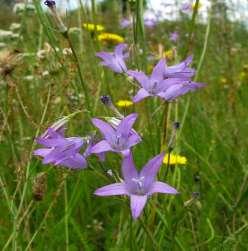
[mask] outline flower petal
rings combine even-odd
[[[86,159],[80,154],[78,153],[73,156],[67,159],[60,161],[56,162],[55,165],[61,165],[69,168],[76,169],[86,168],[87,164]]]
[[[135,167],[132,154],[131,151],[128,155],[124,156],[122,163],[122,174],[126,184],[128,185],[130,182],[133,183],[132,180],[134,178],[138,177],[138,173]]]
[[[36,150],[32,153],[35,155],[39,156],[44,157],[52,151],[52,149],[46,148],[41,148]]]
[[[121,57],[123,57],[123,53],[124,49],[128,48],[127,47],[127,44],[123,43],[119,43],[121,44],[118,44],[115,48],[114,52],[116,56]]]
[[[118,126],[116,130],[117,134],[119,134],[125,137],[128,137],[129,134],[131,129],[132,129],[133,125],[135,122],[137,118],[138,114],[137,113],[133,113],[129,115],[122,119]]]
[[[108,142],[105,140],[103,140],[99,142],[91,148],[90,152],[93,153],[97,154],[109,151],[112,151],[112,149]]]
[[[147,197],[146,195],[142,196],[138,195],[133,195],[133,193],[130,197],[130,203],[132,215],[133,218],[136,219],[139,217],[142,212],[147,201]]]
[[[92,123],[99,129],[105,138],[106,140],[111,141],[112,137],[115,133],[115,130],[107,123],[99,119],[94,118],[93,120],[92,118]]]
[[[151,75],[151,79],[158,80],[156,81],[161,81],[163,80],[164,70],[165,72],[166,61],[165,59],[161,59],[156,65],[153,70]]]
[[[150,160],[148,162],[143,168],[140,173],[140,177],[144,176],[145,177],[144,182],[144,187],[146,191],[148,191],[153,183],[159,169],[162,164],[165,153],[163,151],[162,153],[156,156]]]
[[[99,52],[95,54],[97,55],[96,56],[100,58],[105,61],[112,61],[113,56],[112,53],[104,52]]]
[[[157,193],[174,194],[178,194],[177,190],[169,185],[163,182],[155,181],[157,182],[154,182],[149,192],[149,194]]]
[[[124,183],[112,183],[114,184],[107,185],[98,189],[94,192],[95,195],[100,196],[105,196],[122,195],[128,195],[128,191],[126,190],[125,185]]]
[[[136,103],[140,101],[149,96],[151,95],[144,89],[142,87],[138,92],[133,98],[134,99],[132,99],[134,103]]]
[[[137,144],[142,140],[140,136],[136,133],[132,133],[132,134],[133,135],[129,136],[128,141],[128,147],[130,148],[135,145]]]
[[[147,84],[146,84],[149,80],[149,79],[145,74],[145,73],[141,71],[137,71],[129,70],[128,69],[127,74],[135,79],[140,83],[142,87],[146,88]]]

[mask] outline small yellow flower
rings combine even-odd
[[[172,49],[168,50],[164,52],[164,57],[169,60],[172,60],[174,57],[174,53]]]
[[[199,1],[198,6],[198,11],[202,6],[202,5]],[[196,6],[195,4],[196,3],[192,4],[192,9],[195,10]]]
[[[220,80],[221,84],[225,84],[223,85],[227,84],[227,79],[224,77],[223,76]]]
[[[97,31],[99,32],[104,30],[104,27],[102,25],[89,23],[83,23],[83,28],[84,28],[89,31]]]
[[[240,71],[239,78],[241,81],[245,79],[247,76],[246,72],[242,71],[241,73]]]
[[[172,154],[171,152],[170,156],[170,158],[168,154],[166,154],[163,160],[163,163],[166,164],[168,163],[168,156],[169,158],[169,162],[170,162],[169,164],[171,165],[182,164],[182,165],[187,163],[187,161],[186,157],[175,154]]]
[[[115,104],[119,107],[128,107],[133,105],[133,102],[129,100],[120,100]]]
[[[116,44],[124,42],[124,38],[116,34],[110,33],[103,33],[99,34],[97,38],[98,38],[99,41],[105,41],[109,42],[118,43]]]

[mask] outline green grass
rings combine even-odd
[[[100,65],[95,53],[101,50],[112,50],[114,45],[98,43],[93,33],[80,29],[79,33],[69,33],[69,37],[63,36],[57,29],[51,16],[44,13],[36,0],[35,2],[37,14],[31,17],[27,13],[13,18],[21,23],[20,38],[10,42],[7,48],[0,50],[0,199],[0,246],[2,250],[104,250],[113,251],[138,250],[248,250],[248,217],[247,213],[248,177],[248,153],[247,127],[248,91],[247,48],[248,32],[238,23],[231,23],[222,12],[220,18],[210,14],[208,24],[198,24],[197,12],[190,18],[183,17],[177,21],[160,23],[153,32],[143,27],[142,1],[137,1],[133,14],[137,21],[134,32],[119,30],[117,18],[120,14],[117,6],[111,11],[101,12],[96,7],[93,12],[83,6],[80,10],[67,14],[64,20],[68,26],[81,28],[81,24],[88,21],[104,24],[107,31],[121,34],[133,49],[128,66],[133,69],[138,68],[148,72],[157,60],[148,61],[146,56],[152,52],[158,54],[158,44],[164,45],[166,51],[174,46],[168,41],[168,34],[176,29],[180,31],[181,36],[177,49],[177,57],[169,63],[181,60],[188,54],[194,53],[194,66],[197,70],[197,81],[207,83],[206,88],[181,98],[177,101],[170,104],[167,120],[167,141],[170,136],[173,121],[184,122],[177,137],[176,150],[188,158],[188,163],[184,166],[162,166],[159,178],[176,187],[181,193],[177,196],[154,195],[149,201],[141,217],[136,221],[131,220],[128,199],[123,197],[97,197],[93,195],[96,188],[114,182],[119,175],[121,159],[117,154],[108,154],[106,162],[100,163],[96,157],[90,157],[88,169],[79,171],[73,171],[42,164],[40,160],[31,155],[36,146],[34,139],[50,125],[61,117],[78,112],[68,123],[68,135],[86,136],[96,130],[89,121],[93,117],[114,116],[99,100],[100,95],[110,94],[114,102],[120,99],[129,99],[135,90],[125,76],[117,75]],[[160,100],[148,99],[130,108],[120,110],[124,115],[135,111],[140,114],[135,129],[142,134],[143,141],[133,149],[136,166],[140,168],[152,157],[161,151],[161,142],[164,132],[162,124],[164,113],[164,103]],[[50,43],[51,49],[44,59],[37,58],[36,52],[44,48],[44,43]],[[66,56],[60,51],[66,47],[73,47],[74,54]],[[42,197],[39,202],[34,197],[37,188],[41,190]],[[44,171],[44,179],[37,185],[37,175]],[[114,178],[106,174],[109,169],[114,170]],[[49,72],[49,76],[42,76],[45,71]],[[200,193],[194,198],[191,193]],[[142,47],[144,54],[138,52]],[[32,76],[31,81],[26,76]]]

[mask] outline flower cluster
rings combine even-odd
[[[34,151],[34,154],[43,158],[43,164],[52,164],[56,166],[63,166],[72,169],[85,169],[90,161],[89,157],[92,155],[97,155],[101,161],[105,161],[105,154],[108,152],[113,152],[120,155],[122,159],[121,171],[123,179],[116,183],[110,184],[97,189],[94,194],[98,196],[103,196],[124,195],[130,197],[131,214],[134,219],[138,218],[141,214],[149,197],[154,193],[173,194],[178,194],[177,190],[166,183],[156,180],[157,174],[163,162],[172,165],[179,163],[186,164],[186,158],[182,156],[170,154],[160,153],[148,161],[140,171],[137,171],[133,159],[132,149],[143,140],[137,131],[133,128],[138,117],[138,113],[132,113],[124,117],[117,109],[112,102],[110,96],[102,96],[101,101],[116,114],[118,118],[108,119],[107,122],[98,118],[91,118],[92,125],[99,130],[102,136],[97,142],[94,136],[89,137],[65,137],[65,126],[72,114],[51,125],[40,137],[35,140],[43,147]],[[129,57],[127,44],[121,43],[115,47],[114,52],[99,52],[95,55],[102,60],[101,65],[108,67],[115,73],[122,74],[136,81],[140,88],[134,97],[132,101],[136,103],[148,97],[158,97],[167,102],[172,101],[189,92],[195,90],[204,86],[204,84],[191,81],[196,71],[190,67],[192,60],[192,56],[190,56],[180,63],[172,66],[168,66],[165,59],[162,59],[155,65],[150,76],[141,71],[133,70],[128,69],[125,61]],[[125,100],[119,103],[119,106],[128,106],[133,104],[131,101]],[[83,26],[90,30],[96,30],[100,27],[88,24]],[[55,1],[46,1],[46,4],[51,8],[55,5]],[[177,40],[177,34],[171,34],[171,40]],[[177,121],[174,125],[174,131],[180,127]]]
[[[147,76],[144,72],[135,70],[128,70],[125,61],[128,57],[128,53],[123,53],[127,48],[127,44],[122,43],[116,46],[113,53],[107,52],[100,52],[95,54],[103,60],[101,64],[109,68],[117,73],[124,73],[136,80],[140,86],[140,88],[136,95],[133,98],[133,102],[138,102],[150,96],[156,96],[161,98],[167,101],[171,101],[187,93],[195,90],[204,86],[204,84],[191,81],[196,71],[189,66],[192,62],[192,56],[190,56],[180,63],[172,66],[168,66],[165,59],[161,59],[156,65],[153,69],[151,76]]]

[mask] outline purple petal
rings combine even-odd
[[[95,54],[97,55],[96,56],[100,58],[105,61],[112,61],[113,55],[112,53],[104,52],[99,52]]]
[[[128,195],[128,191],[126,190],[125,185],[124,183],[112,183],[114,184],[107,185],[98,189],[94,192],[95,195],[100,196],[105,196],[122,195]]]
[[[149,79],[145,74],[145,73],[141,71],[137,71],[129,70],[128,69],[127,74],[132,77],[141,84],[142,87],[147,88],[147,83],[149,80]]]
[[[117,134],[119,134],[125,137],[128,137],[129,134],[131,129],[132,129],[133,125],[135,122],[137,118],[138,114],[137,113],[133,113],[129,115],[122,119],[116,130]]]
[[[41,148],[36,150],[32,153],[35,155],[39,156],[44,157],[52,151],[52,149],[45,148]]]
[[[55,165],[60,165],[74,169],[77,169],[86,168],[87,164],[86,159],[80,154],[78,153],[74,155],[74,156],[64,160],[56,162]]]
[[[144,186],[145,190],[149,190],[151,186],[154,181],[155,177],[156,176],[159,169],[162,164],[165,153],[163,151],[162,153],[156,156],[150,160],[148,162],[143,168],[140,173],[140,177],[144,176],[145,177],[144,182]]]
[[[140,101],[149,96],[151,95],[144,89],[142,87],[138,92],[133,98],[134,99],[132,99],[134,103],[136,103]]]
[[[141,141],[141,137],[136,133],[133,133],[132,135],[128,137],[128,147],[130,148],[135,145],[139,143]]]
[[[151,73],[151,78],[156,80],[159,81],[163,80],[163,76],[165,69],[166,63],[165,59],[161,59],[156,65],[153,70],[152,75]]]
[[[135,167],[132,154],[130,151],[129,155],[128,155],[123,158],[122,165],[122,174],[126,184],[128,185],[130,182],[133,183],[132,180],[134,178],[138,177],[138,173]]]
[[[92,146],[91,151],[91,153],[99,154],[104,152],[111,151],[112,151],[112,149],[108,142],[105,140],[101,140],[103,141],[98,142],[96,145]]]
[[[130,198],[131,209],[132,215],[133,218],[136,219],[139,217],[142,212],[147,201],[147,197],[146,195],[142,196],[138,195],[131,195]]]
[[[115,72],[117,73],[121,73],[125,70],[122,69],[121,65],[116,62],[101,62],[100,64],[109,68]],[[124,68],[126,67],[125,65]]]
[[[118,57],[123,57],[123,53],[124,49],[128,48],[127,47],[127,44],[123,43],[119,44],[115,47],[115,48],[114,52],[117,57],[120,56]]]
[[[149,194],[157,193],[174,194],[178,194],[177,190],[169,185],[163,182],[155,181],[157,182],[154,182],[150,190],[149,189]]]
[[[113,128],[107,123],[99,119],[92,119],[92,123],[99,129],[105,138],[106,140],[111,141],[112,136],[116,133],[115,132]]]

